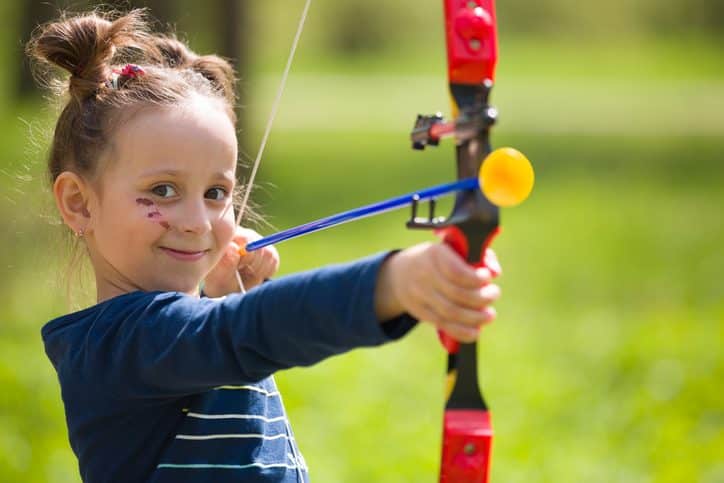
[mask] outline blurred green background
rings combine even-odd
[[[525,152],[536,166],[537,185],[529,202],[503,213],[504,231],[495,244],[504,269],[498,321],[483,332],[480,362],[482,386],[494,412],[493,482],[724,482],[724,285],[720,278],[724,270],[724,5],[712,1],[616,0],[595,3],[570,0],[498,0],[500,59],[493,101],[501,115],[492,137],[496,146],[511,145]],[[373,201],[453,179],[453,147],[448,143],[422,153],[409,150],[408,133],[416,114],[447,110],[441,2],[404,0],[364,2],[317,0],[313,6],[263,163],[255,200],[269,223],[279,229]],[[39,331],[44,322],[67,311],[66,291],[60,276],[67,263],[66,245],[45,184],[43,164],[54,117],[37,92],[21,76],[24,19],[30,4],[16,0],[0,3],[0,141],[0,218],[4,227],[0,259],[0,482],[78,482],[76,462],[69,448],[59,390],[52,367],[44,356]],[[276,377],[314,482],[436,482],[440,448],[444,355],[431,328],[423,325],[403,341],[377,350],[356,351],[310,368],[282,372]],[[247,153],[255,154],[303,1],[257,0],[239,8],[243,144]],[[405,231],[406,212],[395,212],[280,245],[283,274],[428,240],[430,234]],[[164,12],[200,53],[221,50],[219,20],[232,2],[176,2]],[[80,286],[72,288],[82,304],[93,303]]]

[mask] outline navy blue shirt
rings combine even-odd
[[[387,253],[358,261],[289,276],[263,284],[244,295],[236,294],[220,299],[198,298],[175,292],[132,292],[105,301],[87,309],[52,320],[41,329],[46,352],[58,373],[71,445],[78,458],[81,477],[88,482],[271,482],[308,481],[307,467],[296,444],[272,375],[277,370],[316,363],[327,357],[359,347],[376,346],[403,336],[416,324],[407,314],[382,324],[375,318],[373,297],[378,271]]]

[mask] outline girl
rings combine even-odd
[[[81,477],[88,482],[275,481],[308,481],[307,468],[291,432],[272,374],[281,369],[310,365],[357,347],[376,346],[402,337],[420,320],[428,320],[461,341],[474,341],[481,326],[496,316],[491,304],[500,295],[488,269],[473,270],[445,245],[425,244],[259,284],[275,273],[279,258],[273,248],[240,258],[236,249],[256,234],[235,228],[232,198],[236,176],[237,145],[234,109],[234,79],[230,64],[216,56],[198,56],[175,38],[150,33],[139,10],[118,17],[95,13],[61,19],[38,29],[28,48],[34,59],[59,67],[71,75],[62,83],[70,96],[56,124],[48,164],[55,202],[62,218],[90,258],[96,280],[97,305],[50,321],[42,330],[46,351],[59,376],[71,446],[78,457]],[[235,293],[237,270],[254,289],[245,294]],[[218,298],[200,297],[198,287],[203,280],[207,294]]]

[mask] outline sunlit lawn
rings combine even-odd
[[[680,97],[658,110],[664,99],[645,97],[646,92],[674,96],[684,84],[618,84],[607,91],[604,84],[580,79],[561,84],[550,74],[545,82],[500,79],[498,103],[503,121],[494,135],[495,145],[513,145],[527,153],[537,168],[537,186],[529,202],[503,213],[504,232],[495,244],[504,269],[498,322],[484,332],[481,344],[481,384],[492,407],[496,431],[493,482],[712,482],[724,480],[722,324],[724,320],[724,286],[719,279],[724,267],[722,208],[724,203],[721,124],[722,82],[705,79],[691,95],[697,102],[689,105]],[[279,228],[453,178],[451,148],[448,144],[426,153],[411,153],[404,134],[417,111],[444,109],[445,95],[432,77],[420,78],[418,96],[404,78],[379,76],[354,83],[365,94],[346,103],[334,90],[348,88],[330,78],[300,77],[293,83],[265,159],[257,199],[269,222]],[[357,351],[311,368],[283,372],[278,378],[296,435],[316,482],[364,482],[435,481],[439,455],[444,359],[431,327],[423,326],[402,342],[377,350]],[[39,326],[65,309],[63,287],[56,284],[55,270],[62,265],[59,232],[37,213],[52,213],[37,187],[42,179],[42,161],[29,168],[36,182],[17,182],[30,158],[25,126],[17,120],[39,117],[38,110],[26,109],[1,119],[5,164],[1,179],[0,215],[6,227],[1,256],[3,300],[0,313],[0,481],[75,481],[75,462],[67,443],[59,391],[40,344]],[[405,211],[356,223],[281,245],[284,274],[429,239],[428,234],[404,230]],[[250,109],[261,119],[265,106],[262,99]],[[548,98],[536,88],[554,86]],[[615,101],[623,97],[627,107],[616,109]],[[298,127],[309,113],[306,130]]]

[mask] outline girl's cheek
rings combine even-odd
[[[151,200],[147,198],[136,198],[136,204],[141,207],[145,210],[144,214],[145,214],[146,219],[158,224],[167,230],[170,229],[170,224],[166,220],[163,214],[155,203]]]
[[[215,231],[218,233],[217,237],[223,244],[225,246],[232,241],[236,226],[233,209],[230,209],[218,220],[215,227]]]

